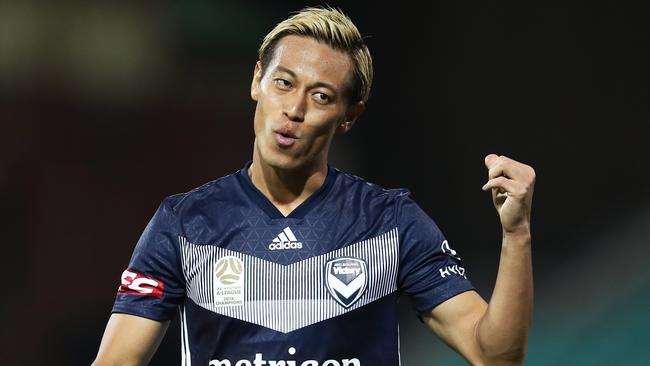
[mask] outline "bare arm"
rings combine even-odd
[[[474,365],[519,365],[523,363],[526,350],[528,335],[532,320],[533,298],[530,222],[530,211],[535,175],[534,170],[528,166],[502,156],[489,155],[486,159],[490,179],[483,190],[492,190],[493,201],[499,214],[503,230],[503,239],[498,273],[496,282],[490,303],[486,304],[476,292],[467,292],[454,297],[439,305],[424,317],[425,323],[453,348]]]
[[[149,362],[159,345],[169,324],[170,321],[160,322],[141,317],[125,314],[114,313],[111,316],[106,327],[96,360],[91,365],[96,366],[128,366],[145,365]]]

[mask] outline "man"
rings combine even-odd
[[[165,199],[140,238],[123,279],[94,365],[146,365],[158,345],[172,317],[179,311],[182,331],[182,365],[229,366],[317,366],[375,366],[399,364],[397,300],[401,293],[407,294],[423,322],[473,365],[520,364],[523,360],[532,310],[532,278],[530,244],[530,212],[535,172],[525,164],[491,154],[485,158],[489,179],[482,189],[491,191],[503,228],[502,252],[496,285],[489,306],[472,288],[458,257],[433,221],[411,200],[407,190],[387,190],[328,166],[328,151],[334,135],[348,132],[365,108],[372,79],[371,56],[354,24],[336,9],[308,8],[277,25],[264,39],[254,72],[250,95],[257,103],[254,120],[255,139],[252,160],[242,170],[185,193]]]

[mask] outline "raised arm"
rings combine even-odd
[[[530,223],[530,215],[535,176],[535,172],[531,167],[508,158],[491,154],[485,160],[489,178],[483,189],[492,191],[493,202],[499,214],[503,232],[502,246],[498,274],[491,301],[487,305],[476,292],[467,292],[456,296],[439,305],[423,317],[425,323],[448,344],[474,365],[521,365],[526,352],[528,334],[532,319],[533,299],[533,290]]]
[[[114,313],[111,316],[106,327],[97,356],[92,366],[128,366],[145,365],[149,362],[159,345],[169,324],[169,321],[161,322],[141,317],[126,314]]]

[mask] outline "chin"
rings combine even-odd
[[[300,168],[306,165],[304,161],[301,159],[297,159],[288,158],[284,159],[280,159],[276,161],[272,164],[269,165],[273,166],[275,169],[284,170],[295,170]]]
[[[262,154],[261,157],[265,164],[276,169],[285,170],[291,170],[295,169],[304,165],[304,159],[296,158],[285,152],[281,151],[266,151],[266,154]]]

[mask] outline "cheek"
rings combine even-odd
[[[321,125],[317,128],[315,132],[317,136],[322,137],[326,137],[332,135],[334,131],[334,122],[328,122],[328,123]]]
[[[266,93],[261,94],[258,103],[258,107],[260,107],[263,115],[267,117],[271,115],[276,114],[281,110],[281,100],[279,96],[272,93],[268,93],[264,92]]]
[[[264,114],[262,105],[259,101],[256,105],[254,117],[254,129],[255,135],[258,135],[263,125]]]
[[[329,114],[324,119],[323,116],[313,116],[323,122],[316,124],[312,126],[312,132],[311,134],[316,141],[320,144],[324,143],[330,139],[335,133],[337,124],[337,120],[332,118]]]
[[[278,109],[277,104],[277,99],[267,95],[261,94],[259,99],[256,105],[255,112],[254,127],[256,133],[265,127],[270,125],[269,121]]]

